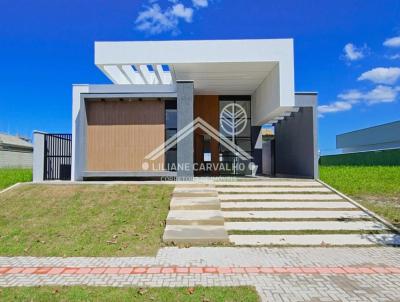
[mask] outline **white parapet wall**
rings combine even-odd
[[[149,73],[154,80],[157,74],[161,80],[160,66],[168,66],[172,82],[181,81],[194,81],[194,95],[252,95],[252,125],[259,126],[282,116],[295,107],[294,86],[294,62],[293,39],[248,39],[246,40],[211,40],[189,41],[139,41],[117,42],[95,42],[95,63],[114,84],[133,84],[144,87],[154,85],[154,81],[149,80]],[[151,65],[151,70],[146,68]]]

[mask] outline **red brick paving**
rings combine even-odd
[[[196,273],[198,274],[201,273],[199,274],[203,273],[203,268],[199,267],[191,267],[190,269],[189,267],[189,271],[191,274]]]
[[[147,274],[160,274],[162,269],[161,267],[151,267],[147,269]]]
[[[189,272],[189,268],[185,267],[177,267],[176,269],[176,273],[187,273]]]
[[[145,273],[147,269],[144,267],[137,267],[136,269],[135,267],[132,273],[135,274],[141,274]]]
[[[91,274],[103,274],[106,269],[107,268],[94,268],[91,270]]]
[[[20,274],[31,275],[46,274],[50,275],[65,274],[153,274],[207,274],[211,273],[216,274],[400,274],[400,267],[122,267],[95,267],[91,268],[87,267],[0,267],[0,275],[7,274]]]

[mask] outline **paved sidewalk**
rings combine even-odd
[[[251,285],[255,286],[263,300],[268,301],[398,301],[398,285],[400,281],[400,254],[398,249],[387,247],[365,248],[237,248],[233,247],[219,248],[195,248],[180,249],[172,247],[161,249],[156,257],[124,257],[120,258],[106,257],[102,258],[84,257],[63,258],[59,257],[0,257],[0,286],[71,285],[121,286],[167,286],[171,287],[184,286],[228,286]]]

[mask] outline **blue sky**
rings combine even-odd
[[[108,79],[94,66],[93,41],[116,40],[220,39],[269,38],[294,38],[295,48],[295,85],[297,91],[318,91],[321,116],[319,120],[321,151],[328,152],[335,148],[335,135],[343,132],[400,119],[400,0],[375,1],[369,0],[324,1],[310,0],[295,1],[239,0],[151,0],[96,0],[68,0],[46,1],[0,0],[0,55],[1,61],[0,84],[0,131],[30,136],[34,129],[52,132],[71,132],[71,84],[76,83],[109,83]]]

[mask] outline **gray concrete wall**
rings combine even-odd
[[[33,142],[34,146],[33,157],[33,181],[35,182],[39,182],[44,180],[44,154],[45,150],[44,145],[44,133],[36,131],[33,134]]]
[[[257,174],[261,174],[262,172],[262,149],[256,149],[255,146],[257,142],[258,137],[261,130],[261,126],[251,126],[251,130],[252,150],[252,154],[253,160],[252,160],[258,167],[256,173]]]
[[[262,173],[263,175],[272,176],[275,174],[274,151],[273,153],[274,145],[274,141],[270,140],[262,143]]]
[[[315,170],[316,170],[315,163],[315,141],[316,137],[314,137],[315,117],[315,112],[314,107],[301,107],[298,112],[292,113],[292,115],[278,122],[275,127],[275,159],[276,175],[286,175],[312,178],[317,177]]]
[[[183,82],[177,82],[177,129],[178,133],[182,128],[193,122],[194,85],[193,82],[181,81]],[[177,143],[177,167],[178,165],[177,174],[177,178],[192,178],[194,174],[193,173],[193,159],[194,148],[193,141],[193,133],[191,130],[188,135]]]
[[[0,150],[0,168],[32,168],[33,157],[32,152],[28,151],[5,150],[4,150]]]

